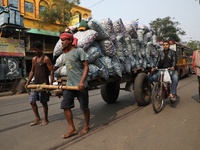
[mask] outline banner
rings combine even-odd
[[[15,39],[4,38],[0,37],[0,56],[9,56],[20,57],[24,57],[25,55],[25,45],[23,40]]]

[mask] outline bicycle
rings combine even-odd
[[[155,112],[158,113],[164,108],[165,100],[169,97],[170,93],[171,83],[170,81],[164,81],[164,78],[165,72],[171,70],[168,68],[164,68],[166,69],[155,69],[160,73],[158,81],[154,83],[153,89],[152,92],[152,105]]]

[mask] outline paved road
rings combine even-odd
[[[24,94],[12,96],[0,97],[0,144],[2,150],[25,150],[30,149],[45,150],[49,149],[78,150],[103,150],[101,149],[110,150],[186,150],[198,150],[200,146],[199,138],[200,132],[200,103],[197,102],[198,97],[197,90],[197,81],[196,76],[194,76],[180,80],[178,87],[178,94],[181,98],[181,101],[175,109],[168,105],[167,105],[161,113],[155,114],[151,105],[144,107],[138,107],[133,98],[133,93],[122,91],[121,90],[119,98],[115,104],[109,105],[104,102],[101,97],[98,89],[90,91],[91,124],[91,130],[87,135],[83,136],[77,135],[68,139],[62,140],[61,135],[67,132],[68,127],[62,111],[59,107],[61,99],[52,96],[49,106],[49,117],[50,123],[46,126],[43,127],[39,126],[30,127],[29,124],[33,119],[33,113],[28,102],[28,95]],[[74,118],[77,129],[79,132],[81,130],[83,123],[83,116],[78,104],[76,102],[76,106],[73,110]],[[43,117],[41,106],[39,103],[41,116]]]

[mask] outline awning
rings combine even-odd
[[[5,28],[11,28],[16,30],[17,29],[21,31],[28,31],[29,29],[30,28],[26,28],[22,26],[14,25],[10,24],[6,24],[1,26],[1,30]]]
[[[58,32],[56,32],[45,30],[32,28],[26,32],[29,33],[35,34],[46,35],[59,37],[60,35],[60,33]]]

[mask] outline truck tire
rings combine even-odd
[[[135,100],[139,106],[144,106],[148,105],[151,101],[151,83],[147,74],[145,73],[139,73],[135,79],[134,84],[134,96]]]
[[[111,82],[101,85],[101,95],[104,101],[108,103],[109,104],[115,103],[119,95],[120,85],[118,82]]]

